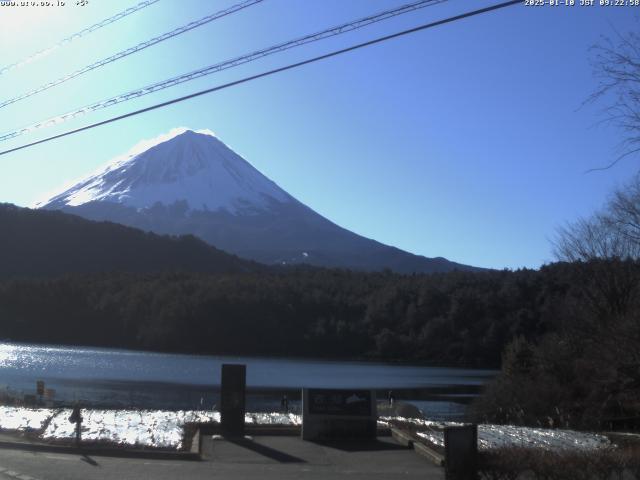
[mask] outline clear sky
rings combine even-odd
[[[596,85],[589,63],[589,48],[603,36],[638,28],[639,7],[530,7],[518,6],[446,25],[186,102],[15,153],[0,157],[0,201],[27,206],[70,181],[86,175],[143,139],[152,138],[175,127],[208,128],[289,193],[334,222],[364,236],[428,257],[441,256],[462,263],[495,268],[536,267],[553,260],[550,241],[557,227],[602,205],[612,188],[629,178],[639,163],[632,158],[605,172],[585,174],[586,169],[607,164],[616,157],[620,134],[612,128],[598,125],[598,106],[579,107]],[[406,0],[266,0],[260,4],[187,33],[0,110],[0,133],[166,78],[410,1]],[[233,0],[164,0],[81,39],[28,66],[0,76],[0,101],[10,98],[123,49],[238,2]],[[392,20],[175,87],[64,124],[0,144],[1,150],[347,45],[494,3],[480,0],[451,0]],[[0,7],[0,68],[132,5],[136,0],[90,0],[84,8],[69,0],[65,7]]]

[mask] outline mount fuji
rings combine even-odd
[[[443,259],[418,256],[358,235],[333,223],[294,198],[265,176],[210,132],[177,129],[149,143],[142,144],[127,155],[115,159],[99,172],[37,204],[36,208],[60,210],[92,220],[110,221],[161,234],[192,234],[222,250],[267,264],[306,264],[328,267],[339,267],[370,271],[389,269],[403,273],[423,273],[473,268]]]

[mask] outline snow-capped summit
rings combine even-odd
[[[167,206],[184,201],[190,210],[218,211],[223,210],[235,214],[246,210],[267,209],[274,202],[284,203],[294,200],[289,195],[221,141],[210,132],[185,129],[175,129],[170,134],[159,137],[156,141],[144,142],[145,150],[114,159],[101,171],[91,176],[65,191],[37,204],[37,207],[53,208],[76,207],[93,201],[110,202],[138,209],[148,208],[157,203]]]
[[[363,270],[380,270],[386,268],[405,273],[442,271],[471,268],[440,258],[427,258],[406,252],[363,237],[336,225],[292,197],[227,146],[210,131],[195,131],[181,128],[139,144],[126,154],[113,160],[103,169],[35,206],[39,208],[58,209],[94,220],[115,222],[161,234],[193,234],[219,249],[268,264],[304,263],[321,266],[353,268]]]

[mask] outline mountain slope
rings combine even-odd
[[[0,278],[39,276],[53,276],[65,274],[109,271],[152,272],[181,270],[195,272],[236,272],[264,270],[266,267],[236,257],[220,251],[191,236],[175,238],[164,237],[108,222],[97,223],[76,216],[58,212],[32,210],[7,204],[0,204]]]
[[[334,224],[291,196],[262,174],[212,134],[182,130],[166,136],[160,141],[136,154],[115,160],[105,169],[39,204],[39,208],[58,209],[94,220],[107,220],[162,234],[193,234],[220,249],[268,264],[288,264],[305,263],[319,266],[352,268],[362,270],[381,270],[386,268],[403,273],[423,273],[472,268],[440,258],[428,258],[412,254],[358,235]]]

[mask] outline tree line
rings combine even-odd
[[[533,342],[544,334],[563,330],[568,319],[580,322],[579,306],[587,299],[601,294],[593,283],[603,265],[597,262],[583,264],[561,263],[546,266],[539,270],[460,272],[424,275],[401,275],[388,272],[375,273],[303,268],[288,271],[214,274],[184,273],[113,273],[70,275],[54,279],[14,279],[0,283],[0,338],[14,341],[56,343],[135,348],[174,352],[221,354],[240,354],[365,359],[498,368],[504,348],[515,338]],[[640,276],[640,268],[635,262],[620,262],[614,267]]]

